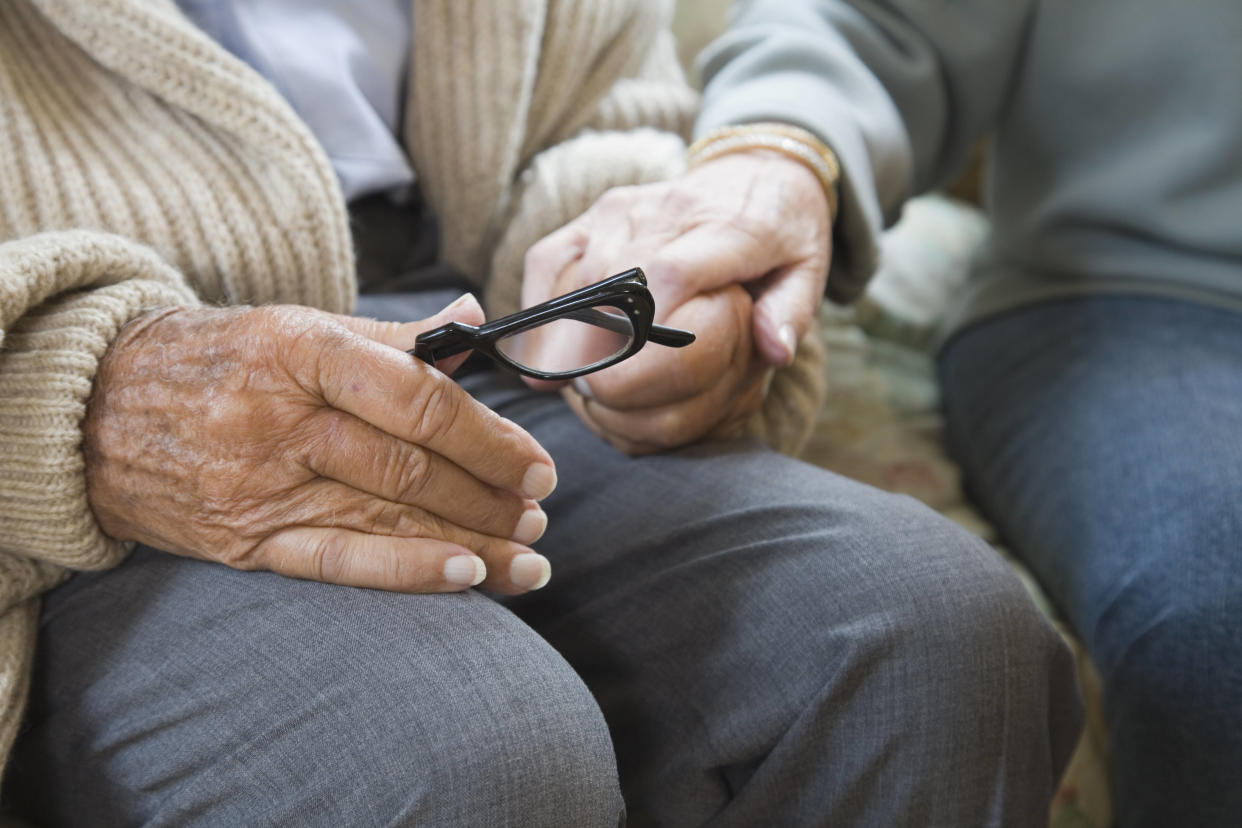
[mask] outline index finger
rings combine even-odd
[[[304,385],[329,405],[349,413],[398,438],[423,447],[446,458],[485,483],[538,500],[550,494],[556,483],[554,464],[547,452],[523,429],[477,402],[450,378],[411,355],[341,329],[339,335],[323,342]]]

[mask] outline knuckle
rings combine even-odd
[[[640,191],[639,187],[635,185],[624,185],[610,188],[603,193],[595,204],[601,212],[606,213],[617,211],[627,211],[637,199]]]
[[[676,295],[684,295],[694,272],[693,265],[680,256],[666,249],[651,261],[650,266],[645,269],[649,279],[653,286],[657,284]],[[671,311],[673,308],[657,309]]]
[[[696,439],[704,433],[706,424],[697,419],[678,412],[668,416],[650,436],[650,441],[664,449],[669,449],[689,443]]]
[[[628,455],[636,457],[657,453],[664,450],[662,446],[646,441],[641,441],[613,432],[605,431],[602,436],[613,448]]]
[[[351,523],[351,528],[368,535],[403,538],[426,538],[445,539],[447,529],[445,521],[434,513],[419,507],[372,498],[368,504],[359,509]]]
[[[661,199],[661,208],[665,213],[675,216],[686,216],[697,211],[701,207],[703,200],[703,191],[701,187],[695,184],[689,183],[682,179],[677,179],[664,188]]]
[[[256,307],[249,312],[253,329],[260,339],[269,343],[269,349],[275,354],[282,352],[298,353],[299,348],[327,333],[326,318],[307,309],[294,306],[276,305]]]
[[[211,557],[217,561],[237,570],[250,572],[267,568],[263,558],[263,547],[257,543],[247,545],[231,545],[223,547],[220,552]]]
[[[254,309],[259,316],[258,334],[258,350],[268,362],[281,366],[304,387],[319,388],[323,386],[322,377],[328,376],[333,369],[334,363],[326,358],[350,344],[358,336],[323,313],[312,309],[289,306],[273,306]]]
[[[728,225],[749,241],[762,247],[771,246],[776,239],[780,238],[783,226],[782,219],[787,217],[777,215],[768,210],[756,210],[748,209],[744,205],[731,215],[728,221]]]
[[[684,412],[679,409],[663,412],[613,418],[605,426],[601,424],[608,434],[610,441],[629,454],[649,453],[667,450],[689,442],[688,434],[690,424]]]
[[[410,521],[407,514],[407,510],[399,505],[386,501],[377,499],[372,501],[371,507],[366,510],[365,525],[358,527],[369,535],[380,535],[389,536],[406,534],[410,529]]]
[[[421,498],[425,492],[433,488],[434,466],[428,451],[412,448],[394,451],[390,457],[386,476],[392,481],[392,488],[399,502],[412,503]]]
[[[648,270],[651,278],[667,284],[684,283],[695,266],[683,256],[672,250],[666,248],[655,257]]]
[[[426,444],[446,437],[453,427],[461,409],[462,400],[455,392],[456,386],[437,378],[432,378],[429,382],[420,383],[418,390],[419,394],[412,407],[420,442]]]
[[[553,269],[558,258],[557,251],[558,245],[555,237],[545,237],[530,247],[524,257],[524,268],[527,273],[533,273],[542,274]]]
[[[454,533],[448,521],[435,513],[426,512],[418,516],[418,521],[410,521],[411,525],[408,531],[410,535],[438,540],[454,540]]]
[[[289,436],[298,457],[306,465],[311,457],[321,455],[328,456],[343,451],[348,452],[353,446],[353,441],[348,439],[349,430],[346,413],[330,407],[317,410],[301,427],[290,429]]]
[[[403,589],[409,589],[419,581],[417,569],[404,562],[401,557],[393,556],[384,556],[381,560],[380,570],[378,575],[380,582],[388,588]]]
[[[337,583],[348,573],[351,553],[351,545],[345,533],[336,530],[321,533],[309,550],[309,571],[314,579],[327,583]]]
[[[480,511],[478,520],[476,524],[480,531],[493,530],[487,533],[502,536],[515,530],[525,510],[524,504],[516,497],[497,496],[489,499],[487,505]]]
[[[709,395],[700,395],[690,400],[664,410],[641,422],[640,428],[630,435],[631,439],[635,439],[652,446],[661,451],[676,448],[693,442],[704,436],[728,414],[730,409],[726,406],[715,405]]]

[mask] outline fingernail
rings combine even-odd
[[[543,535],[548,522],[547,515],[543,510],[536,507],[527,509],[520,518],[511,539],[525,546],[533,543]]]
[[[550,579],[551,573],[550,563],[547,558],[535,553],[523,553],[512,559],[510,570],[510,580],[516,586],[532,590],[540,589],[547,584]]]
[[[483,581],[486,576],[486,567],[481,558],[473,555],[459,555],[450,558],[445,562],[443,572],[445,580],[450,584],[466,586],[474,586]]]
[[[528,497],[535,500],[542,500],[552,493],[557,484],[557,476],[555,470],[551,465],[543,463],[532,463],[525,474],[522,485],[522,492]]]
[[[445,310],[452,310],[460,307],[474,299],[473,293],[467,292],[460,296],[445,308]]]
[[[594,396],[589,384],[584,377],[577,377],[572,380],[572,386],[584,399],[593,400]]]
[[[786,354],[784,363],[789,364],[793,361],[797,345],[796,333],[794,327],[790,324],[785,324],[778,330],[778,337],[785,348]]]

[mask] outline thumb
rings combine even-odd
[[[339,322],[353,332],[370,339],[400,350],[406,351],[413,348],[418,335],[453,321],[480,326],[485,320],[485,314],[476,297],[470,293],[466,293],[432,316],[407,323],[387,322],[361,317],[337,316]],[[466,353],[438,361],[436,368],[446,374],[450,374],[468,357]]]
[[[753,336],[757,347],[765,362],[774,366],[788,365],[793,361],[797,344],[807,332],[823,298],[828,269],[809,262],[779,269],[764,280],[755,294],[753,321]]]

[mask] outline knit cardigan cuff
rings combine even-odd
[[[124,556],[124,545],[105,537],[95,521],[87,499],[81,429],[94,375],[107,347],[127,322],[157,307],[196,305],[199,301],[181,276],[148,248],[114,235],[72,231],[41,234],[0,245],[0,430],[6,437],[0,448],[0,549],[9,560],[32,559],[41,565],[20,568],[4,567],[10,576],[24,570],[31,579],[6,577],[1,589],[4,606],[38,593],[58,567],[92,569],[114,565]]]

